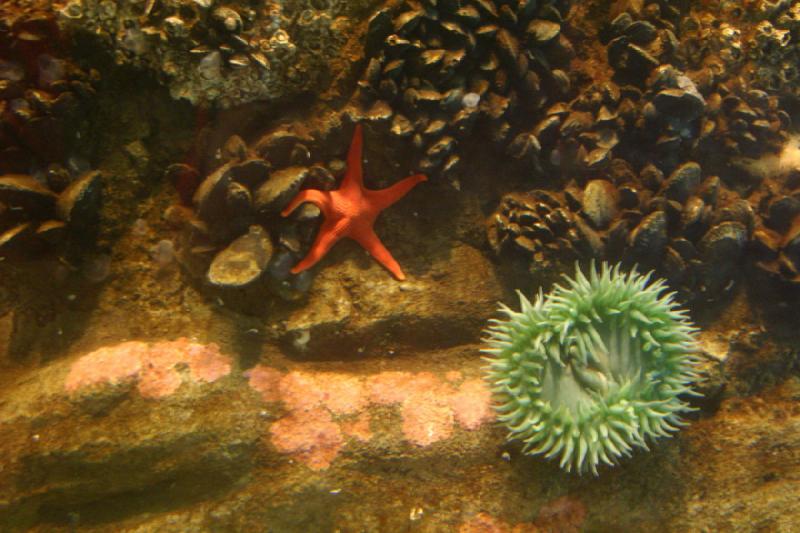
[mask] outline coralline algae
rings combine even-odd
[[[269,403],[281,402],[288,414],[270,427],[270,442],[280,451],[291,455],[311,468],[317,470],[328,468],[341,449],[347,444],[346,436],[362,442],[371,440],[373,433],[370,427],[370,409],[378,406],[399,407],[402,419],[401,431],[406,441],[416,446],[425,447],[450,438],[457,427],[467,430],[477,430],[492,418],[489,390],[481,379],[463,379],[460,375],[456,376],[456,383],[428,372],[387,371],[365,377],[350,374],[329,372],[307,373],[294,371],[286,373],[259,364],[247,372],[250,386],[261,395],[262,400]]]
[[[217,346],[194,343],[184,338],[175,341],[159,342],[151,344],[135,341],[127,342],[108,347],[104,347],[81,357],[72,365],[65,381],[65,388],[68,392],[78,394],[102,385],[115,385],[128,382],[135,383],[140,394],[146,398],[161,398],[174,394],[185,381],[211,383],[229,374],[231,370],[231,362],[229,358],[221,354]],[[181,367],[188,368],[188,375],[184,376]]]

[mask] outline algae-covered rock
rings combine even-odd
[[[195,103],[218,103],[225,107],[260,100],[277,101],[324,90],[336,76],[353,68],[355,62],[342,56],[355,27],[369,15],[369,8],[379,3],[375,0],[328,2],[283,0],[264,4],[235,1],[225,3],[185,0],[161,3],[121,0],[69,0],[59,10],[59,24],[68,31],[92,36],[121,64],[148,68],[167,83],[173,96]]]

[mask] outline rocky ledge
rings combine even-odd
[[[4,530],[62,531],[180,531],[188,525],[199,531],[228,530],[268,531],[401,530],[426,531],[604,531],[615,527],[648,528],[653,531],[684,531],[704,523],[710,530],[751,521],[754,512],[771,531],[791,531],[791,519],[785,512],[800,494],[793,481],[799,469],[800,420],[795,398],[800,394],[800,381],[792,379],[752,396],[721,398],[712,384],[723,374],[718,369],[740,358],[740,340],[725,340],[724,330],[703,334],[708,376],[700,413],[687,429],[595,477],[566,474],[550,462],[521,455],[517,446],[504,444],[504,432],[493,423],[489,392],[483,381],[478,344],[391,356],[374,353],[346,362],[298,362],[285,357],[265,356],[260,364],[242,370],[234,354],[187,339],[146,343],[135,341],[114,344],[57,361],[16,379],[0,402],[0,452],[5,459],[0,475],[0,522]]]

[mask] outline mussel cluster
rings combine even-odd
[[[573,183],[562,192],[535,191],[507,194],[490,220],[489,241],[498,253],[509,253],[533,262],[536,268],[546,268],[579,258],[594,258],[634,265],[646,270],[652,269],[669,280],[671,287],[682,292],[685,298],[696,301],[714,301],[731,289],[739,271],[740,260],[745,252],[755,224],[755,215],[749,204],[727,189],[716,176],[703,176],[701,167],[695,162],[684,163],[666,178],[653,164],[643,167],[637,176],[624,161],[615,160],[608,179],[592,179],[580,187]]]
[[[74,157],[73,146],[77,141],[76,132],[88,98],[93,94],[92,81],[94,75],[84,72],[68,59],[61,56],[62,42],[52,14],[12,2],[0,4],[0,254],[24,253],[63,245],[66,236],[85,230],[93,224],[97,214],[100,190],[99,176],[80,157]]]
[[[800,30],[800,3],[787,1],[761,0],[747,3],[731,2],[720,2],[716,9],[701,10],[691,13],[682,20],[681,46],[684,58],[692,69],[704,69],[715,76],[743,76],[752,87],[763,90],[797,95],[797,82],[800,77],[800,69],[797,65],[798,37]]]
[[[331,63],[346,40],[347,18],[336,16],[346,8],[339,9],[338,2],[318,1],[272,2],[197,0],[70,0],[60,9],[60,20],[68,29],[101,39],[113,54],[118,63],[147,67],[154,70],[169,87],[174,97],[187,99],[194,103],[217,103],[227,106],[263,99],[278,99],[321,88],[331,77]]]
[[[309,287],[312,277],[309,271],[294,275],[289,272],[306,251],[312,240],[320,214],[318,207],[306,203],[288,219],[280,216],[280,212],[301,187],[328,190],[336,187],[336,175],[341,175],[345,167],[343,160],[332,159],[325,164],[315,163],[311,154],[326,154],[325,148],[319,145],[325,134],[295,129],[291,126],[279,126],[263,135],[249,146],[237,135],[230,137],[219,152],[221,157],[212,163],[208,172],[185,164],[174,164],[167,169],[167,178],[176,185],[183,201],[183,206],[171,206],[165,216],[182,230],[178,258],[189,273],[213,286],[224,289],[263,287],[284,298],[291,299],[301,296]],[[342,126],[334,120],[336,127]]]
[[[569,101],[550,104],[532,131],[541,148],[541,162],[554,174],[552,188],[506,194],[489,222],[489,241],[498,252],[525,258],[534,269],[577,258],[608,259],[655,270],[689,301],[715,301],[727,293],[743,273],[743,265],[755,263],[772,277],[797,284],[800,261],[800,220],[795,220],[800,194],[791,176],[776,186],[737,161],[755,161],[780,151],[788,143],[791,118],[781,105],[780,93],[758,81],[758,65],[784,55],[767,51],[781,47],[781,32],[770,31],[766,22],[747,22],[753,30],[744,37],[700,7],[654,2],[644,5],[622,2],[601,33],[611,74],[609,80],[597,75]],[[785,25],[793,9],[787,2],[762,16]],[[742,10],[731,10],[732,2],[718,5],[732,22],[749,15]]]
[[[757,267],[770,278],[796,288],[800,288],[800,174],[792,173],[776,189],[765,194],[761,202],[761,207],[753,237],[753,249]]]
[[[390,132],[397,138],[410,139],[421,155],[418,166],[424,173],[449,175],[459,167],[458,143],[479,123],[483,133],[511,156],[533,163],[538,155],[538,140],[523,128],[532,115],[536,116],[547,101],[560,98],[570,90],[571,79],[565,70],[574,54],[573,46],[561,30],[570,3],[562,0],[539,2],[532,0],[513,2],[502,0],[406,0],[399,11],[384,9],[376,13],[369,22],[366,45],[368,63],[359,85],[362,98],[368,102],[384,102],[391,113]]]

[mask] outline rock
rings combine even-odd
[[[217,254],[212,261],[207,274],[207,280],[215,286],[232,288],[245,286],[257,280],[265,270],[273,254],[273,247],[268,234],[260,225],[254,225],[249,228],[248,233],[236,239],[226,248]]]
[[[9,527],[10,515],[16,520],[29,521],[40,511],[67,521],[71,510],[114,495],[163,493],[167,484],[171,493],[213,494],[222,486],[229,486],[247,471],[257,447],[258,410],[221,412],[213,408],[217,391],[230,385],[224,377],[231,371],[231,361],[213,346],[202,346],[183,340],[149,345],[133,342],[106,348],[45,368],[13,387],[13,400],[0,407],[0,423],[5,435],[0,447],[7,461],[0,477],[6,500],[0,514],[0,527]],[[10,492],[6,490],[15,475],[28,480]],[[37,419],[46,424],[47,430],[37,426]],[[183,398],[174,404],[166,398]],[[138,386],[138,393],[131,393],[132,386]]]
[[[102,183],[99,171],[90,171],[81,176],[66,188],[59,196],[57,203],[57,213],[60,219],[75,227],[86,227],[96,222],[100,205]]]
[[[785,469],[784,463],[770,463],[769,451],[797,444],[796,433],[800,428],[795,417],[786,416],[793,405],[792,395],[798,393],[794,383],[768,387],[763,393],[747,397],[742,408],[736,408],[737,398],[728,398],[723,401],[714,420],[704,421],[694,426],[687,453],[694,454],[693,479],[702,479],[706,486],[736,486],[738,495],[734,499],[718,493],[698,506],[676,517],[672,526],[675,530],[702,529],[729,520],[736,522],[754,520],[759,516],[773,524],[776,530],[793,530],[792,518],[783,517],[783,506],[798,497],[796,484],[790,481],[791,476]],[[742,361],[730,361],[737,356],[730,355],[724,369],[740,366],[752,374],[752,367]],[[702,455],[705,446],[717,446],[726,451],[719,455]],[[771,480],[767,485],[767,495],[757,488],[765,477]],[[764,460],[770,465],[767,474],[763,473]]]
[[[470,246],[460,245],[450,251],[447,260],[434,265],[432,271],[424,275],[411,277],[401,285],[387,276],[380,266],[371,262],[365,271],[350,260],[328,266],[318,274],[306,305],[281,318],[286,320],[285,339],[290,340],[307,331],[310,336],[307,352],[323,358],[361,348],[367,351],[377,343],[430,347],[448,346],[478,338],[482,321],[493,313],[493,302],[501,297],[501,287],[487,258]],[[362,282],[350,288],[344,287],[340,280],[356,277]],[[471,287],[469,293],[459,292],[455,287]]]
[[[308,167],[293,166],[278,170],[273,172],[269,179],[260,186],[256,192],[255,199],[255,207],[258,212],[266,214],[278,214],[294,196],[298,193],[308,174]]]
[[[344,3],[324,1],[303,4],[278,2],[263,5],[261,9],[240,3],[224,3],[205,0],[170,0],[168,8],[160,9],[160,2],[123,2],[112,0],[70,0],[59,12],[60,31],[72,34],[94,35],[103,42],[97,46],[120,64],[146,70],[152,76],[163,80],[175,100],[184,99],[195,105],[209,105],[226,108],[262,101],[279,104],[328,90],[339,76],[353,76],[360,68],[357,61],[348,61],[347,40],[356,30],[362,38],[367,15],[379,7],[377,0],[360,0]],[[385,33],[387,12],[382,11],[371,26],[369,44],[371,52]]]
[[[14,318],[15,313],[12,311],[8,311],[1,315],[0,316],[0,368],[4,368],[8,366],[12,363],[13,351]]]
[[[8,387],[9,396],[0,406],[0,425],[5,433],[0,445],[5,467],[0,472],[4,498],[0,514],[0,528],[25,530],[52,529],[53,523],[99,524],[119,531],[134,528],[151,531],[201,530],[210,522],[226,530],[260,531],[264,522],[280,531],[326,530],[325,510],[335,503],[340,486],[322,491],[327,499],[320,509],[304,481],[299,488],[292,480],[327,476],[341,468],[348,469],[377,460],[395,459],[417,471],[432,474],[430,466],[415,466],[420,461],[440,460],[453,453],[468,454],[486,465],[493,461],[486,442],[500,445],[501,438],[492,433],[491,393],[481,377],[479,359],[466,361],[449,371],[437,368],[413,354],[416,370],[396,366],[363,371],[331,370],[316,362],[298,366],[262,362],[242,374],[234,369],[232,358],[213,345],[182,340],[147,343],[134,341],[110,345],[29,372]],[[198,511],[194,505],[199,497],[223,505]],[[261,474],[277,470],[283,473],[266,486]],[[407,512],[387,526],[392,530],[408,522]],[[110,505],[123,505],[125,514],[107,514]],[[349,494],[357,486],[348,479],[339,478]],[[287,502],[297,502],[298,508],[287,515]],[[268,495],[273,489],[283,492],[280,501]],[[302,520],[293,516],[302,507]],[[436,476],[447,477],[443,468]]]

